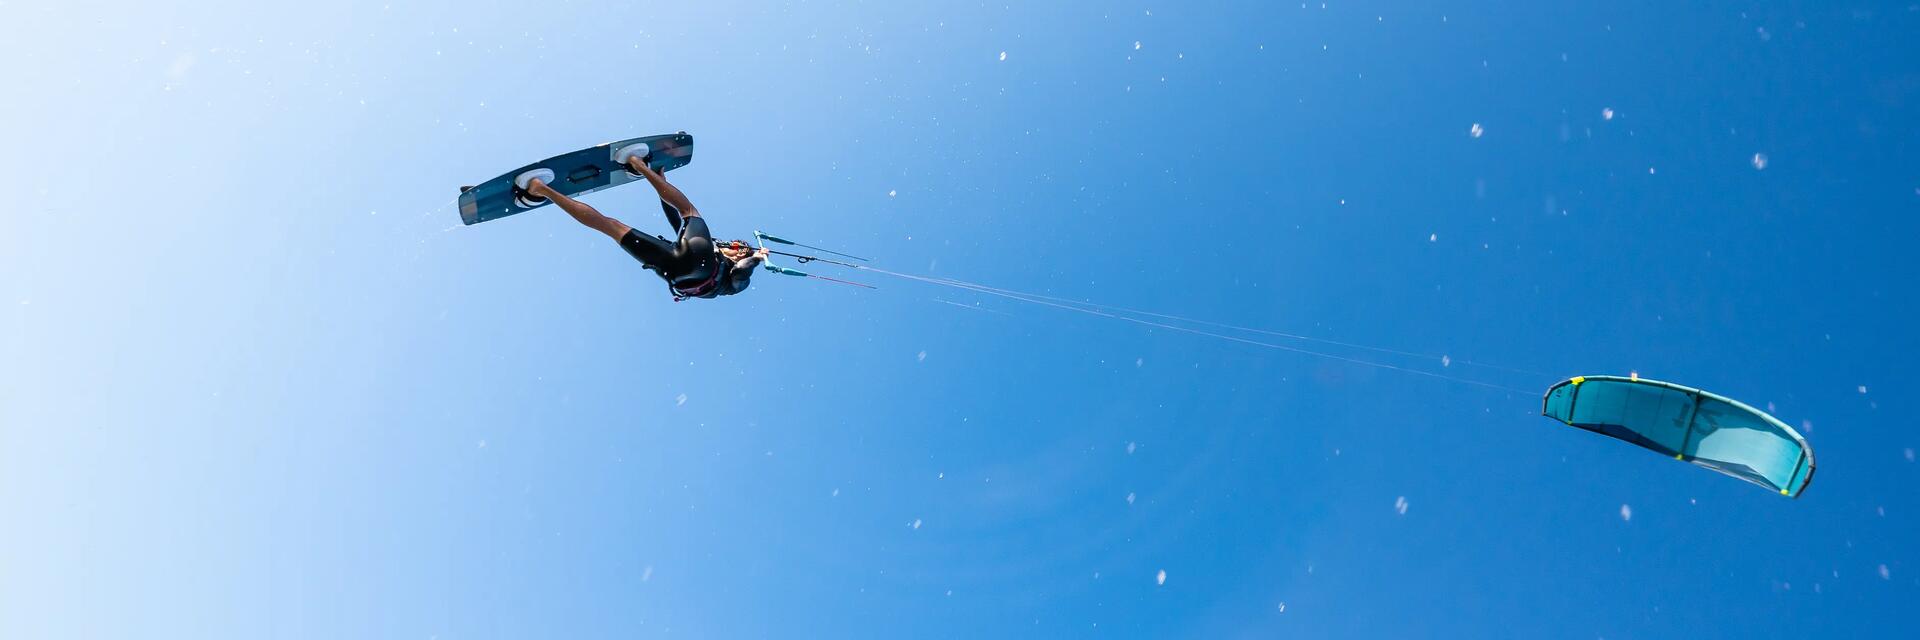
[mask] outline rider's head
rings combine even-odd
[[[740,260],[752,254],[753,250],[751,246],[745,242],[736,240],[734,241],[718,243],[720,253],[729,260]]]

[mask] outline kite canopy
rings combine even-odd
[[[1735,400],[1701,390],[1664,382],[1615,376],[1585,376],[1563,381],[1548,389],[1543,399],[1543,415],[1564,423],[1621,440],[1766,487],[1796,499],[1809,483],[1815,467],[1811,448],[1800,434],[1774,417]]]

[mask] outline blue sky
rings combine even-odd
[[[527,7],[346,2],[321,5],[37,3],[4,7],[26,33],[0,42],[13,73],[0,169],[13,178],[0,243],[0,637],[48,637],[1778,637],[1903,635],[1920,592],[1919,435],[1901,405],[1915,339],[1912,240],[1920,236],[1919,11],[1904,3],[1113,3],[565,3]],[[454,190],[533,160],[609,140],[679,130],[696,136],[695,162],[672,175],[725,238],[762,230],[870,256],[888,269],[1419,354],[1411,356],[1259,338],[1441,378],[1148,327],[888,277],[872,292],[762,274],[747,296],[676,304],[614,244],[551,210],[460,228]],[[1773,411],[1809,436],[1821,473],[1797,501],[1538,417],[1538,391],[1569,375],[1627,372],[1704,387]],[[664,229],[645,186],[596,193],[588,202],[644,230]]]

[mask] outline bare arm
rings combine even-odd
[[[638,157],[629,157],[627,161],[628,166],[645,177],[663,201],[679,210],[681,216],[686,218],[699,217],[699,212],[679,189],[665,180],[663,175],[655,171]]]

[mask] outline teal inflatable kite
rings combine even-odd
[[[1812,450],[1803,437],[1780,420],[1740,402],[1702,390],[1635,377],[1585,376],[1562,381],[1549,389],[1543,399],[1543,415],[1573,426],[1625,441],[1703,467],[1752,482],[1796,499],[1810,482],[1815,468]]]

